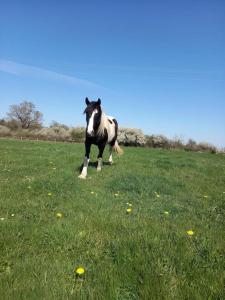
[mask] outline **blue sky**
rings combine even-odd
[[[91,99],[101,98],[104,109],[108,114],[116,117],[122,126],[141,128],[146,134],[163,134],[169,137],[180,136],[186,139],[193,138],[199,141],[208,141],[220,147],[225,146],[225,0],[202,0],[114,1],[39,1],[9,0],[1,3],[0,16],[0,118],[5,116],[9,106],[27,100],[34,102],[39,110],[43,113],[46,126],[54,119],[72,126],[85,124],[83,114],[85,96]]]

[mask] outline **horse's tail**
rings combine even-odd
[[[116,140],[113,146],[112,147],[112,148],[115,152],[116,154],[121,155],[124,153],[123,149],[120,147],[117,141],[118,140]]]

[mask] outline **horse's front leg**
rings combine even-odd
[[[112,151],[112,147],[110,144],[109,153],[110,153],[109,160],[109,164],[112,165],[113,163]]]
[[[101,143],[103,144],[98,145],[99,150],[98,159],[97,171],[101,171],[102,165],[102,158],[106,143]]]
[[[89,160],[89,158],[91,146],[91,144],[87,142],[85,142],[85,155],[82,171],[80,175],[79,174],[79,178],[84,179],[86,179],[87,175],[87,171],[90,158]]]

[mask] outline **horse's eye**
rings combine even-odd
[[[86,118],[87,120],[91,118],[92,113],[89,111],[87,111],[86,114]]]

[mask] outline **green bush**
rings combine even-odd
[[[85,133],[86,129],[83,127],[74,127],[76,128],[71,128],[70,130],[70,134],[72,139],[74,142],[78,142],[79,143],[84,142],[85,138]]]

